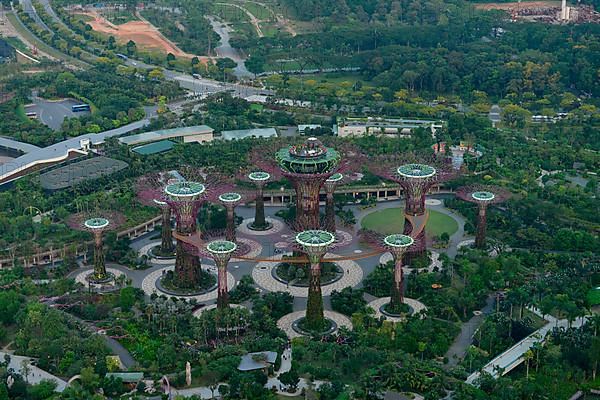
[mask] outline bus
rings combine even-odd
[[[72,108],[72,112],[77,112],[90,111],[90,105],[88,104],[80,104],[76,105],[73,105]]]
[[[37,119],[38,117],[37,118],[37,113],[35,112],[27,112],[26,115],[29,119]]]
[[[117,53],[116,56],[121,59],[126,61],[127,59],[128,61],[128,57],[127,56],[123,54]]]

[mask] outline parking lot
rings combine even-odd
[[[25,106],[26,112],[35,112],[39,121],[54,130],[59,130],[63,121],[67,117],[77,117],[90,114],[87,111],[74,113],[71,108],[74,105],[81,104],[80,101],[72,99],[67,99],[51,101],[37,97],[33,97],[33,104]]]

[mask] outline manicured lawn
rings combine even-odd
[[[364,217],[361,223],[363,228],[370,229],[383,234],[401,233],[404,225],[404,210],[401,208],[389,208],[382,210],[373,212]],[[456,221],[447,215],[437,211],[429,210],[429,218],[426,227],[428,236],[438,236],[442,233],[447,232],[450,236],[458,230],[458,225]]]

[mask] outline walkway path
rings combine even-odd
[[[544,342],[547,334],[555,327],[569,328],[569,322],[565,319],[557,319],[548,315],[544,316],[548,323],[496,357],[481,369],[496,378],[500,375],[499,370],[502,370],[502,376],[514,369],[523,362],[523,355],[536,343]],[[574,328],[581,327],[585,322],[588,317],[579,317],[570,325]],[[467,378],[466,383],[473,384],[479,377],[481,372],[475,372]],[[529,310],[542,317],[541,312],[536,308],[528,307]]]
[[[465,357],[466,351],[473,342],[473,335],[483,321],[484,317],[492,312],[494,304],[494,296],[490,295],[486,301],[486,305],[481,309],[481,314],[475,315],[468,321],[462,325],[460,334],[455,339],[453,343],[445,355],[448,360],[448,364],[445,365],[446,370],[456,366],[461,359]]]
[[[14,355],[3,352],[0,352],[0,361],[4,362],[4,356],[9,354],[10,358],[9,368],[22,375],[29,384],[37,384],[44,380],[54,381],[56,384],[56,392],[63,392],[67,385],[67,382],[60,378],[47,372],[32,364],[31,361],[35,359],[28,357]]]

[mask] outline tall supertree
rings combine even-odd
[[[106,269],[103,244],[103,236],[104,232],[117,229],[124,222],[124,218],[120,213],[109,211],[95,211],[91,212],[80,212],[72,215],[68,220],[68,225],[74,229],[92,233],[94,241],[94,250],[93,261],[94,271],[85,278],[92,283],[105,283],[110,281],[114,278],[107,273]]]
[[[335,233],[336,231],[335,215],[334,194],[335,190],[340,183],[344,180],[344,175],[340,173],[335,173],[326,180],[324,184],[326,192],[325,217],[325,228],[327,231]]]
[[[236,243],[235,211],[235,207],[243,201],[248,199],[248,197],[245,193],[241,192],[235,192],[231,191],[222,194],[218,196],[219,203],[223,205],[226,209],[226,222],[225,239],[232,242]]]
[[[474,185],[462,187],[456,190],[456,196],[462,200],[478,204],[477,229],[475,243],[475,247],[482,249],[484,249],[485,245],[487,218],[487,209],[490,204],[495,204],[503,202],[511,197],[511,193],[507,190],[501,187],[493,186]]]
[[[394,234],[383,237],[375,232],[371,231],[363,231],[362,236],[372,245],[383,250],[388,251],[392,254],[394,265],[393,280],[390,292],[390,301],[388,311],[395,313],[400,313],[404,298],[404,291],[403,266],[402,260],[405,253],[414,242],[412,237],[402,234]]]
[[[321,259],[327,252],[335,242],[335,237],[332,233],[322,230],[306,230],[296,234],[295,241],[298,247],[307,255],[310,265],[309,287],[308,290],[307,309],[305,319],[305,327],[309,330],[318,332],[323,330],[325,326],[325,320],[323,310],[323,302],[321,288]]]
[[[410,234],[415,229],[414,222],[425,217],[425,198],[429,188],[456,177],[457,171],[453,169],[451,162],[445,157],[419,158],[412,156],[408,158],[399,158],[395,157],[377,158],[371,161],[370,166],[371,171],[382,178],[398,183],[405,193],[405,219],[403,233],[413,237],[415,243],[407,250],[408,260],[423,254],[426,249],[426,240],[425,229],[421,229],[417,236]]]
[[[227,265],[232,255],[236,250],[237,246],[234,242],[226,240],[217,240],[211,242],[206,246],[206,250],[210,257],[214,259],[218,272],[218,287],[217,308],[222,309],[227,308],[229,303],[228,300],[227,275]]]
[[[164,173],[162,174],[151,174],[143,176],[137,180],[136,190],[138,199],[142,204],[152,207],[158,207],[161,211],[161,243],[159,251],[160,255],[167,256],[172,256],[175,252],[175,247],[173,243],[171,224],[172,213],[171,208],[167,202],[163,200],[163,189],[168,179]]]
[[[255,204],[255,216],[254,220],[249,227],[255,230],[266,230],[270,228],[270,226],[266,221],[265,216],[263,191],[266,184],[268,182],[272,179],[272,175],[264,171],[254,171],[247,174],[246,178],[255,185],[256,189]]]

